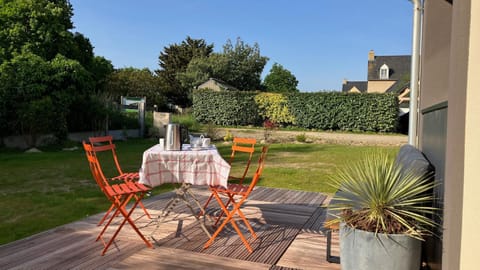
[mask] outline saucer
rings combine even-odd
[[[210,146],[206,146],[190,147],[189,149],[194,151],[205,150],[209,150],[214,149],[211,144]]]

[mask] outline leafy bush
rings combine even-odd
[[[231,130],[227,130],[225,136],[223,137],[224,141],[228,142],[233,141],[234,136],[233,135],[230,131]]]
[[[217,92],[209,90],[198,90],[193,92],[193,115],[198,122],[207,123],[211,122],[217,125],[227,126],[244,125],[242,126],[260,124],[261,119],[258,113],[258,108],[254,99],[256,92],[230,91]]]
[[[298,142],[302,142],[302,143],[306,142],[306,137],[305,133],[301,133],[301,134],[296,135],[296,141]]]
[[[269,119],[274,122],[278,124],[283,124],[290,125],[295,123],[295,118],[290,112],[287,105],[287,100],[285,96],[281,94],[275,93],[261,93],[255,96],[255,101],[258,107],[259,115],[265,119]]]
[[[269,140],[275,129],[277,129],[277,125],[275,122],[268,119],[267,119],[263,122],[264,134],[264,138],[265,142],[269,142]]]

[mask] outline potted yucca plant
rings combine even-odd
[[[437,224],[433,219],[436,209],[431,206],[433,199],[432,190],[434,186],[432,179],[432,172],[421,172],[395,162],[393,157],[385,153],[376,152],[368,155],[360,161],[340,170],[337,176],[332,178],[332,183],[338,190],[328,207],[330,215],[335,216],[327,225],[340,222],[340,257],[343,270],[380,269],[403,269],[407,270],[420,269],[421,251],[421,243],[425,236],[432,234]]]

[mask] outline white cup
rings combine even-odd
[[[203,138],[202,141],[202,147],[206,147],[204,148],[210,147],[211,139],[209,138]]]
[[[160,148],[163,150],[165,146],[165,142],[164,138],[160,138],[159,141]]]

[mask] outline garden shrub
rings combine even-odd
[[[307,138],[305,133],[301,133],[301,134],[296,135],[296,137],[295,137],[297,142],[305,143]]]
[[[275,123],[281,125],[290,125],[295,123],[295,118],[290,112],[287,105],[287,101],[286,97],[282,94],[276,93],[261,93],[255,96],[255,101],[258,107],[258,111],[260,116],[265,119],[269,119]]]

